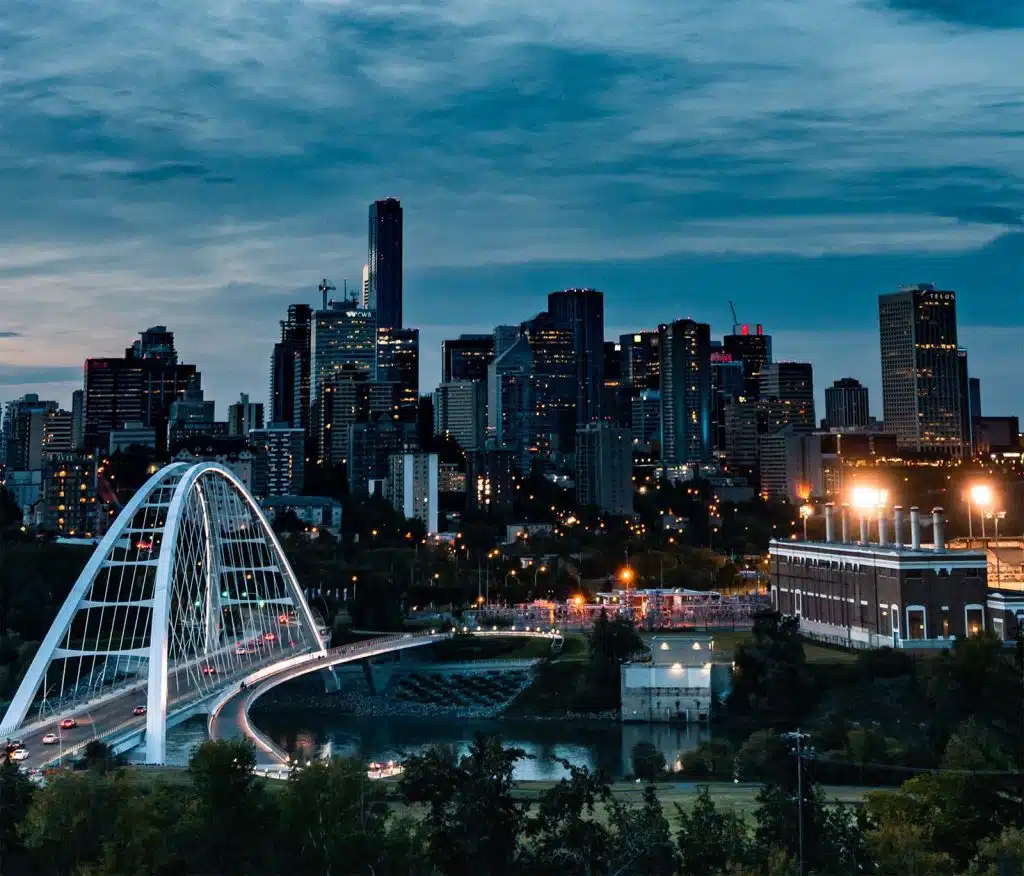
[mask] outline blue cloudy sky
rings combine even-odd
[[[765,323],[780,358],[813,360],[818,388],[848,373],[870,384],[879,414],[876,296],[901,284],[928,281],[959,291],[962,334],[988,413],[1021,412],[1020,374],[1024,363],[1024,5],[1006,0],[528,0],[203,0],[6,0],[0,32],[0,397],[34,390],[66,401],[87,355],[118,355],[139,329],[161,322],[174,329],[184,358],[198,363],[219,410],[241,391],[266,396],[268,354],[287,303],[315,300],[318,278],[358,281],[366,249],[366,206],[374,197],[400,196],[406,209],[406,317],[422,329],[424,388],[436,383],[442,337],[522,320],[543,307],[545,292],[572,284],[605,290],[609,336],[688,314],[727,331],[731,299],[743,321]]]

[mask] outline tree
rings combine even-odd
[[[648,785],[644,790],[642,805],[633,807],[618,800],[611,801],[609,817],[612,837],[609,871],[620,876],[673,876],[677,871],[678,858],[666,820],[654,786]]]
[[[97,739],[88,742],[83,751],[82,765],[88,770],[100,774],[104,774],[116,767],[118,761],[107,744]]]
[[[32,800],[34,788],[31,782],[9,758],[4,757],[0,765],[0,873],[14,872],[18,869],[24,854],[24,841],[18,830],[26,816]]]
[[[741,864],[748,859],[748,844],[746,828],[741,817],[732,811],[719,811],[712,799],[707,786],[702,786],[692,807],[688,810],[676,805],[679,823],[676,839],[681,859],[681,876],[703,876],[725,870],[730,865]]]
[[[357,759],[339,759],[326,763],[316,763],[292,773],[279,800],[282,827],[289,840],[289,848],[282,851],[282,869],[336,876],[340,874],[379,873],[389,851],[386,826],[390,815],[384,786],[368,780],[364,765]]]
[[[478,873],[502,876],[516,872],[520,833],[525,823],[525,808],[511,797],[514,764],[526,754],[521,749],[505,748],[497,738],[478,734],[470,746],[469,753],[456,763],[452,749],[436,747],[408,760],[398,789],[404,802],[426,805],[428,811],[422,822],[426,833],[428,860],[443,873]]]
[[[258,872],[266,866],[267,855],[259,839],[268,836],[267,828],[271,822],[266,799],[254,776],[255,756],[251,745],[243,741],[205,741],[194,750],[189,761],[188,770],[194,791],[197,820],[197,843],[212,872]]]
[[[1019,874],[1024,872],[1024,829],[1017,827],[1010,827],[1004,829],[999,835],[986,839],[979,845],[978,854],[971,863],[969,871],[970,876],[1004,876],[1004,874]]]
[[[665,771],[666,761],[664,754],[651,742],[643,740],[636,743],[632,748],[631,757],[633,773],[637,778],[652,782],[662,777]]]

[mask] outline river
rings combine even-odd
[[[277,709],[253,714],[255,724],[288,751],[320,752],[328,744],[333,755],[354,756],[365,762],[403,758],[420,753],[435,744],[447,744],[464,753],[476,733],[498,734],[507,746],[522,748],[528,755],[514,768],[517,780],[558,780],[567,773],[558,760],[595,770],[602,769],[614,780],[631,772],[631,750],[638,741],[651,741],[664,755],[670,769],[683,752],[690,751],[709,735],[707,728],[656,724],[622,724],[615,722],[516,719],[390,718],[357,717],[321,709],[297,708],[286,710]],[[184,765],[192,748],[206,738],[206,720],[196,720],[172,729],[168,734],[168,761]],[[138,749],[129,754],[129,760],[143,760],[144,752]]]

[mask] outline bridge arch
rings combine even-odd
[[[219,463],[172,463],[157,471],[125,506],[84,567],[37,652],[0,725],[0,732],[10,737],[22,728],[35,705],[39,725],[59,717],[88,713],[90,708],[118,697],[140,698],[145,687],[146,761],[157,764],[165,759],[168,708],[182,709],[208,698],[224,685],[284,658],[325,649],[316,623],[282,547],[260,507],[234,473]]]

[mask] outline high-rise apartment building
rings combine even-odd
[[[575,458],[576,470],[576,498],[580,505],[598,507],[603,513],[620,516],[632,515],[633,511],[632,454],[632,438],[629,431],[607,423],[588,423],[577,429]]]
[[[913,452],[958,457],[963,456],[967,448],[963,412],[964,405],[970,403],[963,397],[964,367],[958,354],[956,292],[937,290],[932,284],[920,284],[879,296],[879,320],[884,424],[887,430],[895,433],[901,449]]]
[[[761,369],[759,381],[761,399],[770,403],[777,403],[778,412],[772,415],[779,419],[779,427],[790,424],[801,426],[816,427],[813,379],[813,369],[811,363],[785,361],[767,363]]]
[[[726,406],[740,401],[745,398],[746,388],[746,375],[744,363],[737,361],[733,361],[730,355],[721,350],[711,352],[711,414],[712,448],[716,456],[724,456],[726,445],[725,410]]]
[[[171,403],[183,397],[190,385],[201,385],[201,376],[194,365],[179,363],[172,333],[163,326],[156,326],[142,333],[121,359],[111,358],[88,359],[85,364],[84,399],[84,446],[86,450],[107,450],[111,432],[124,427],[126,423],[140,423],[154,430],[156,437],[156,452],[161,455],[167,452],[169,414]]]
[[[48,413],[43,421],[42,428],[42,451],[44,455],[55,453],[70,453],[74,451],[73,442],[73,415],[71,411],[57,410]]]
[[[375,201],[369,208],[369,230],[367,276],[366,280],[368,309],[376,312],[376,323],[378,328],[399,329],[403,328],[403,212],[400,202],[393,198]]]
[[[393,419],[405,423],[416,423],[419,400],[419,329],[399,329],[379,328],[378,333],[377,362],[377,381],[392,384],[394,397]]]
[[[48,454],[42,474],[41,495],[37,511],[37,518],[40,528],[64,536],[92,537],[101,535],[105,532],[107,518],[103,512],[102,503],[98,503],[98,482],[96,457],[92,454],[66,453]]]
[[[488,364],[495,358],[495,336],[491,334],[462,334],[456,339],[442,341],[442,384],[456,381],[477,380],[486,381]],[[515,338],[518,339],[518,329]]]
[[[487,428],[487,383],[483,381],[461,380],[440,384],[434,394],[434,434],[451,436],[464,451],[483,449]]]
[[[647,446],[653,441],[661,441],[661,396],[658,390],[643,390],[631,399],[631,434],[635,443]]]
[[[205,400],[203,390],[195,383],[189,386],[182,397],[172,402],[169,414],[168,441],[170,454],[176,453],[182,443],[199,436],[219,437],[228,435],[228,424],[224,422],[219,423],[215,421],[215,401]]]
[[[2,432],[4,456],[3,460],[8,471],[20,471],[39,470],[42,466],[42,455],[44,447],[44,424],[48,416],[57,411],[59,406],[56,401],[40,400],[37,394],[32,393],[6,404]]]
[[[389,475],[390,458],[393,454],[416,448],[409,424],[397,423],[382,417],[349,425],[349,453],[347,461],[347,471],[349,494],[355,496],[368,496],[371,492],[371,483],[385,481]]]
[[[311,375],[311,396],[314,401],[318,398],[324,385],[333,380],[344,370],[356,370],[366,375],[367,379],[375,379],[376,373],[377,331],[373,311],[360,309],[354,301],[338,302],[331,300],[324,309],[314,311],[311,341],[312,356]]]
[[[660,368],[659,335],[658,331],[643,331],[621,335],[619,340],[622,359],[623,378],[630,384],[634,395],[647,390],[656,391],[660,390]]]
[[[578,289],[574,288],[548,294],[548,311],[556,321],[567,327],[570,333],[575,361],[575,392],[576,426],[600,419],[602,415],[604,372],[604,298],[602,292],[592,289]]]
[[[262,403],[250,402],[248,394],[242,393],[239,400],[228,407],[228,436],[233,437],[247,437],[252,429],[262,429],[264,425],[264,407]]]
[[[870,421],[868,389],[854,378],[843,378],[834,382],[833,386],[825,389],[826,424],[831,429],[854,429],[867,427]]]
[[[664,463],[679,465],[698,465],[711,459],[711,436],[710,325],[682,319],[659,327],[660,376],[661,380],[661,458]]]
[[[745,378],[745,397],[752,400],[758,398],[760,373],[765,365],[772,362],[772,340],[770,335],[765,334],[762,325],[758,324],[752,327],[748,325],[733,325],[733,334],[724,336],[722,352],[729,356],[730,361],[738,361],[743,363]]]
[[[524,337],[492,362],[489,366],[487,415],[488,419],[488,435],[499,447],[515,451],[519,455],[522,467],[527,467],[528,454],[536,436],[536,409],[533,390],[534,379],[533,358],[529,341]]]
[[[466,479],[467,503],[472,509],[495,512],[510,511],[514,506],[516,478],[520,468],[520,459],[514,451],[499,449],[488,449],[467,453],[467,474]]]
[[[271,367],[270,406],[270,418],[272,422],[287,423],[296,428],[308,428],[311,403],[311,347],[313,310],[308,304],[294,304],[288,307],[287,320],[281,321],[281,340],[274,346]]]
[[[331,381],[325,384],[314,405],[311,420],[311,441],[318,463],[332,466],[345,464],[349,455],[350,426],[375,419],[385,419],[391,422],[394,415],[394,394],[392,385],[371,381],[367,372],[353,365],[349,365],[340,370]]]
[[[407,519],[418,519],[424,524],[427,534],[438,533],[438,454],[416,452],[395,454],[390,457],[390,466],[386,489],[386,495],[392,507]]]
[[[273,423],[267,428],[255,428],[250,431],[248,437],[251,444],[265,453],[267,470],[265,493],[266,498],[301,494],[304,487],[305,461],[305,433],[303,429],[293,427],[288,423]]]

